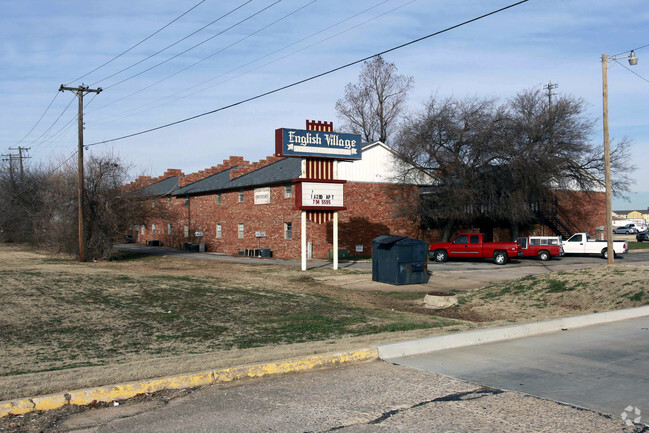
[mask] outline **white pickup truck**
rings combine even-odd
[[[576,233],[568,239],[562,242],[563,249],[565,254],[598,254],[605,258],[608,258],[607,241],[602,240],[590,239],[588,233]],[[614,241],[613,246],[615,254],[622,254],[628,252],[628,243],[625,241]]]

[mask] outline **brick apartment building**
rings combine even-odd
[[[157,178],[140,177],[130,186],[140,189],[144,195],[158,197],[154,205],[165,210],[166,216],[151,219],[134,227],[134,239],[139,243],[159,242],[167,246],[181,248],[185,242],[204,245],[207,251],[236,255],[247,249],[270,249],[274,258],[300,258],[301,211],[296,207],[296,185],[294,181],[302,176],[304,168],[300,158],[271,156],[254,164],[234,155],[219,165],[186,176],[179,170],[169,170]],[[383,234],[401,235],[432,241],[439,241],[440,231],[422,229],[421,222],[403,215],[407,202],[415,202],[422,186],[432,182],[424,175],[405,183],[397,180],[397,166],[400,162],[395,153],[381,141],[363,146],[361,160],[337,162],[337,178],[344,180],[344,204],[346,209],[339,212],[339,248],[348,250],[352,256],[370,256],[372,239]],[[521,228],[520,234],[561,235],[568,237],[570,233],[584,231],[597,236],[596,227],[605,225],[604,194],[600,192],[587,194],[577,191],[557,191],[557,200],[538,212],[540,224]],[[332,221],[319,222],[317,216],[307,222],[308,257],[329,258],[332,247]],[[494,240],[511,240],[511,231],[505,228],[493,230]],[[476,231],[476,227],[462,227],[457,230]]]
[[[168,218],[151,220],[134,227],[134,239],[141,243],[157,241],[167,246],[181,247],[184,242],[203,243],[207,251],[235,254],[246,249],[271,249],[274,258],[300,258],[301,211],[296,206],[294,179],[300,178],[303,170],[301,158],[271,157],[252,164],[235,155],[219,165],[186,176],[179,170],[169,170],[162,176],[154,179],[140,177],[131,186],[141,188],[142,194],[159,197],[154,206],[167,208]],[[349,250],[352,255],[371,255],[371,242],[373,238],[386,233],[415,237],[422,235],[418,222],[410,220],[401,214],[403,200],[415,200],[419,192],[419,186],[414,183],[406,184],[396,182],[396,154],[383,143],[377,142],[362,147],[363,160],[337,162],[338,178],[347,181],[344,188],[346,210],[340,211],[339,228],[339,248]],[[321,222],[315,217],[307,222],[307,242],[309,255],[316,258],[329,257],[332,246],[332,225],[330,221]]]

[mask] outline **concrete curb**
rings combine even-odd
[[[18,415],[33,411],[57,409],[67,404],[83,406],[94,402],[109,402],[131,398],[138,394],[155,392],[166,389],[177,389],[225,383],[246,378],[254,378],[305,371],[345,364],[375,360],[379,359],[377,348],[371,348],[332,354],[315,355],[304,358],[289,360],[247,365],[230,368],[191,373],[167,377],[71,391],[47,395],[0,402],[0,418],[11,414]]]
[[[649,306],[635,308],[555,319],[538,322],[494,328],[477,330],[434,337],[430,337],[409,341],[392,343],[378,346],[379,357],[384,360],[448,349],[508,340],[568,329],[608,323],[628,319],[649,316]]]

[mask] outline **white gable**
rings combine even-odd
[[[338,162],[338,179],[356,182],[391,183],[401,183],[399,176],[398,166],[403,163],[391,149],[381,142],[377,141],[362,148],[362,159],[360,160]],[[406,182],[412,184],[421,184],[432,183],[425,180],[426,175],[419,171],[418,181],[412,181]]]

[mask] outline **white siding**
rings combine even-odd
[[[381,142],[377,142],[363,148],[361,160],[338,162],[338,179],[356,182],[391,183],[401,183],[398,174],[397,166],[400,162],[394,153]],[[407,182],[421,184],[432,183],[420,179],[418,182]]]

